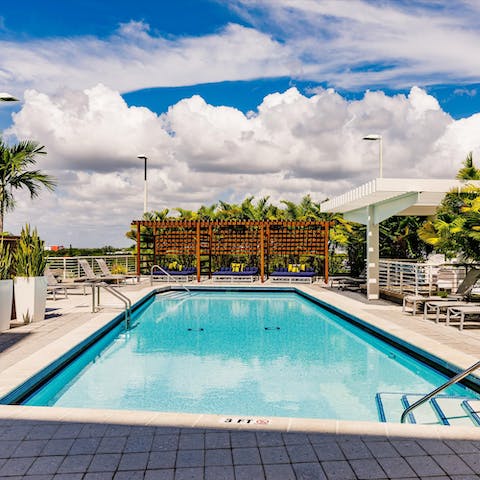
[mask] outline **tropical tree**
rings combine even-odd
[[[4,229],[4,219],[6,212],[14,210],[15,202],[13,191],[19,189],[27,189],[32,199],[38,196],[42,186],[52,191],[57,183],[54,178],[38,170],[32,168],[36,163],[38,155],[45,155],[44,146],[40,146],[37,142],[26,140],[10,146],[5,141],[0,138],[0,234]]]
[[[480,260],[480,189],[467,183],[461,190],[455,189],[447,193],[437,211],[436,216],[428,221],[419,229],[418,233],[421,239],[434,247],[436,251],[445,254],[449,259],[461,253],[466,259]],[[468,180],[480,180],[480,170],[474,166],[471,151],[463,162],[463,166],[457,174],[457,179]]]

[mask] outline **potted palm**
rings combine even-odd
[[[0,242],[0,332],[4,331],[9,329],[12,309],[13,293],[13,281],[11,278],[11,272],[12,258],[9,246],[8,245],[4,245],[3,238]]]
[[[16,274],[14,281],[15,299],[15,306],[17,319],[22,320],[26,323],[43,320],[45,313],[47,290],[47,282],[44,272],[46,265],[46,258],[44,250],[44,242],[39,238],[36,228],[31,233],[28,223],[22,230],[19,242],[14,255]]]

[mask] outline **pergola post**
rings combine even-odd
[[[374,212],[374,206],[370,204],[367,208],[367,230],[366,232],[367,238],[367,298],[371,300],[379,299],[379,224],[375,223]]]
[[[139,221],[135,222],[136,226],[136,233],[137,253],[136,264],[137,276],[140,276],[140,256],[141,252],[140,239],[140,230],[141,226]]]
[[[265,267],[264,246],[264,227],[262,223],[259,228],[260,228],[260,272],[261,282],[264,283],[265,279]]]
[[[200,283],[201,275],[201,260],[200,256],[201,252],[200,237],[200,222],[196,222],[196,255],[197,275],[197,282]]]

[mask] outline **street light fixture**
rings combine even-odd
[[[382,141],[382,136],[378,134],[371,134],[366,136],[365,137],[364,135],[363,140],[374,141],[379,141],[379,178],[383,178],[383,162]]]
[[[147,156],[143,154],[142,155],[138,155],[137,158],[141,160],[143,159],[144,161],[144,213],[148,212],[147,211],[148,188],[147,183]]]
[[[5,102],[14,102],[19,101],[17,98],[10,94],[3,92],[1,93],[0,94],[0,101]]]

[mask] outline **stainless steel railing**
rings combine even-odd
[[[404,410],[402,414],[400,420],[403,424],[407,418],[408,414],[418,407],[426,402],[436,395],[450,386],[457,383],[467,376],[472,372],[480,367],[480,360],[474,364],[458,374],[431,392],[427,394]]]
[[[190,294],[191,294],[191,292],[185,285],[178,281],[178,279],[173,276],[159,265],[154,265],[151,267],[150,274],[150,284],[153,285],[154,270],[156,269],[161,271],[164,272],[167,277],[171,279],[175,282],[177,283],[183,288]]]

